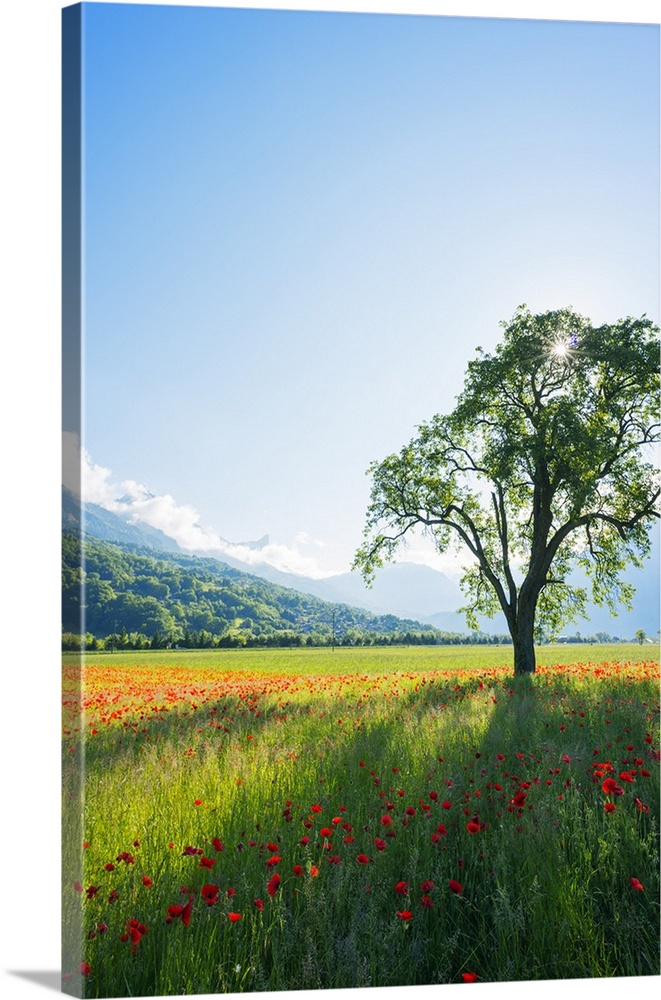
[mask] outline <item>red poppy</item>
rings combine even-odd
[[[91,885],[86,889],[86,895],[88,899],[92,899],[99,891],[99,887]]]
[[[200,861],[200,867],[207,869],[211,869],[216,863],[215,859],[211,859],[203,856]]]
[[[332,831],[329,827],[325,827],[320,829],[319,833],[321,837],[323,837],[327,838],[332,836]]]
[[[462,894],[463,890],[463,887],[458,881],[451,879],[448,884],[449,889],[456,894]]]
[[[314,865],[312,865],[309,872],[310,876],[315,877],[319,876],[319,869]]]
[[[200,799],[196,799],[194,802],[195,806],[199,806],[202,804],[202,800]]]
[[[311,807],[311,811],[315,813],[320,813],[322,812],[322,808],[321,806],[317,804],[313,804]]]
[[[450,801],[446,800],[441,804],[443,808],[447,810],[451,809],[452,805]]]
[[[263,911],[264,907],[264,903],[262,899],[255,899],[254,902],[255,907],[260,911]]]
[[[267,891],[270,896],[274,897],[278,890],[279,885],[281,880],[280,876],[276,871],[271,877],[268,881],[267,886]]]
[[[306,846],[310,842],[310,838],[308,836],[304,836],[299,842],[302,846]]]
[[[153,884],[152,880],[148,876],[144,876],[143,875],[142,880],[143,885],[147,887],[151,887]]]
[[[407,895],[409,891],[409,881],[400,881],[395,885],[394,890],[397,894],[403,895]]]
[[[304,870],[302,866],[298,864],[294,866],[292,870],[294,875],[298,877],[302,875]]]
[[[377,837],[375,840],[375,844],[376,848],[380,851],[384,851],[387,845],[385,840],[383,840]]]
[[[467,983],[473,983],[479,978],[476,972],[463,972],[462,977],[463,981]]]
[[[362,853],[357,856],[356,860],[358,864],[365,865],[369,864],[369,858],[366,854]]]
[[[278,853],[279,849],[279,845],[275,843],[270,842],[266,845],[268,850],[272,853]]]
[[[209,884],[205,884],[200,891],[201,897],[208,906],[214,905],[219,899],[219,888],[217,885]]]
[[[135,918],[134,918],[127,921],[127,934],[121,936],[121,940],[127,940],[130,938],[134,952],[137,951],[137,947],[142,937],[149,932],[145,924],[140,922]]]
[[[630,882],[632,890],[643,891],[644,887],[636,877],[632,877]]]
[[[278,855],[272,855],[265,863],[266,867],[270,868],[275,866],[281,862],[282,858]]]
[[[242,917],[243,916],[239,913],[235,912],[229,912],[228,915],[229,920],[234,923],[235,922],[239,921]]]
[[[434,905],[433,901],[429,895],[423,895],[420,901],[421,905],[425,908],[432,908]]]
[[[428,893],[434,889],[435,885],[432,880],[425,880],[421,885],[421,891],[424,893]]]
[[[80,973],[84,978],[90,975],[92,971],[91,966],[87,962],[83,961],[80,965]]]
[[[187,927],[190,923],[192,907],[192,897],[185,905],[175,904],[168,907],[166,922],[170,923],[177,918],[181,918],[182,922]]]
[[[607,813],[611,813],[615,811],[616,807],[614,803],[608,801],[604,803],[604,808]]]
[[[635,796],[634,801],[639,811],[645,813],[649,813],[650,809],[649,806],[643,803],[640,798],[636,797]]]
[[[224,849],[224,845],[218,837],[214,837],[212,840],[212,845],[217,852],[222,852]]]
[[[381,824],[384,826],[392,826],[392,817],[388,814],[387,813],[381,816]]]
[[[472,820],[467,824],[467,831],[471,834],[477,834],[480,830],[480,826],[479,822],[476,822]]]
[[[397,915],[402,921],[407,922],[412,920],[413,915],[411,911],[407,910],[397,911]]]
[[[190,856],[201,855],[204,853],[202,849],[194,847],[188,844],[183,850],[182,855],[186,856]]]

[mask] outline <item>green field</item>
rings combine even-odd
[[[85,657],[82,707],[77,688],[79,657],[64,658],[65,927],[65,990],[90,997],[159,995],[414,984],[647,975],[659,974],[659,676],[654,646],[542,646],[534,678],[513,678],[509,647],[437,647],[91,654]],[[84,810],[75,806],[84,779]]]
[[[327,648],[204,650],[170,650],[85,653],[84,663],[92,665],[112,664],[127,666],[155,663],[170,664],[185,667],[215,667],[233,670],[269,670],[293,674],[394,671],[404,669],[408,671],[428,670],[481,669],[491,667],[512,667],[513,655],[511,646],[493,645],[449,645],[444,646],[382,647],[337,647],[334,651]],[[537,661],[538,665],[614,662],[642,662],[658,658],[658,646],[619,643],[615,644],[556,644],[537,647]],[[77,665],[80,661],[79,654],[72,653],[63,655],[64,664]]]

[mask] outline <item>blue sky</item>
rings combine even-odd
[[[107,503],[128,492],[139,515],[199,545],[195,521],[235,543],[269,533],[274,564],[314,575],[347,569],[361,536],[369,489],[366,467],[409,441],[419,423],[451,408],[476,347],[494,347],[503,321],[524,301],[534,312],[569,305],[598,322],[645,313],[659,320],[659,28],[653,25],[96,4],[84,6],[85,395],[83,444],[94,467],[89,496]],[[423,547],[414,543],[408,557],[441,566]]]

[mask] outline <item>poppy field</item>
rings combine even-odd
[[[659,663],[641,646],[543,647],[534,677],[513,678],[507,649],[474,647],[125,653],[64,657],[63,716],[64,857],[63,862],[63,990],[77,996],[111,997],[659,975]]]

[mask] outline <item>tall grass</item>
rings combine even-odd
[[[631,647],[624,662],[607,662],[605,649],[591,662],[541,667],[533,678],[518,679],[482,656],[499,650],[405,649],[87,656],[82,707],[70,703],[64,720],[65,796],[76,794],[76,773],[85,773],[83,816],[70,809],[70,870],[79,865],[78,884],[65,884],[65,913],[83,922],[80,961],[67,970],[66,990],[92,997],[158,995],[461,982],[465,973],[493,981],[659,974],[657,817],[659,810],[658,664],[643,661],[640,647]],[[281,878],[272,896],[266,888],[274,872]],[[578,652],[558,647],[555,660]]]

